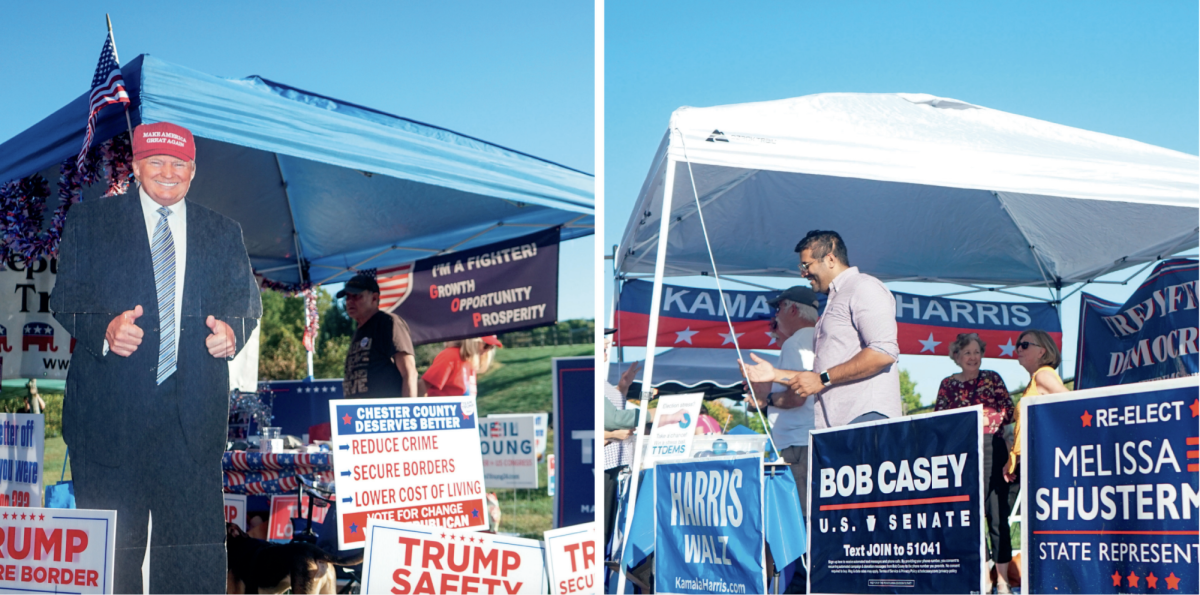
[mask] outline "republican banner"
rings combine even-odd
[[[691,448],[704,396],[703,392],[688,394],[664,396],[658,399],[655,416],[649,438],[649,450],[644,461],[649,464],[661,459],[672,459],[688,457],[691,453]]]
[[[552,595],[566,595],[574,593],[598,593],[596,577],[599,560],[598,556],[596,523],[588,523],[545,531],[546,564],[549,576]]]
[[[487,529],[482,463],[474,397],[428,397],[419,399],[375,399],[337,400],[329,402],[336,478],[337,517],[339,549],[356,547],[363,542],[368,518],[399,521],[478,531]]]
[[[480,419],[479,436],[483,464],[485,485],[490,489],[501,488],[539,488],[539,483],[535,444],[535,421],[533,415],[491,416]]]
[[[766,576],[762,456],[747,456],[659,461],[654,472],[655,548],[655,585],[657,593],[766,593]]]
[[[400,315],[408,324],[414,345],[497,334],[553,324],[557,321],[558,261],[559,229],[544,231],[482,247],[430,258],[403,265],[379,269],[376,277],[380,287],[380,309]]]
[[[26,263],[15,257],[5,262],[0,274],[0,289],[7,297],[0,306],[0,367],[4,378],[65,379],[75,345],[70,335],[55,321],[49,308],[49,298],[55,283],[57,268],[57,259],[40,259],[32,263]]]
[[[896,301],[899,347],[902,354],[948,355],[950,345],[959,333],[976,332],[987,344],[986,357],[1015,358],[1015,345],[1021,332],[1030,329],[1045,330],[1061,346],[1061,327],[1057,312],[1052,305],[1040,303],[986,302],[929,297],[893,292]],[[735,338],[742,349],[779,349],[780,345],[770,334],[770,326],[776,312],[767,303],[778,295],[779,291],[726,291],[723,301],[716,290],[663,285],[657,345],[661,347],[686,347],[733,348]],[[634,279],[624,283],[615,318],[618,332],[614,341],[618,346],[646,346],[653,283]],[[726,311],[734,324],[735,336],[730,333],[726,319]],[[823,310],[825,295],[818,295]]]
[[[362,593],[433,594],[471,593],[488,594],[540,594],[546,592],[543,544],[536,540],[387,521],[371,518],[367,528],[368,538],[365,542]]]
[[[1193,375],[1200,372],[1200,312],[1197,308],[1197,260],[1176,259],[1160,262],[1147,279],[1123,305],[1109,302],[1086,293],[1082,294],[1077,350],[1076,387],[1082,389]]]
[[[594,491],[590,489],[563,489],[563,486],[594,486],[596,481],[594,444],[595,432],[595,359],[591,357],[552,358],[552,382],[553,414],[556,436],[554,444],[558,488],[553,495],[553,528],[595,521]]]
[[[810,434],[809,491],[810,514],[809,549],[811,556],[808,593],[983,593],[984,533],[982,459],[982,405],[968,408],[814,431]]]
[[[4,454],[0,462],[0,506],[17,507],[39,506],[43,504],[43,486],[42,467],[44,452],[44,415],[8,413],[0,416],[3,424],[0,428],[0,453]]]
[[[1021,416],[1025,423],[1022,468],[1022,540],[1026,563],[1025,584],[1027,593],[1200,593],[1200,437],[1200,385],[1195,377],[1094,389],[1021,400]]]
[[[116,529],[116,511],[32,508],[0,508],[0,535],[5,536],[4,559],[0,560],[0,591],[32,593],[112,593]]]

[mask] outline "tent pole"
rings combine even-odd
[[[635,442],[626,517],[621,539],[617,593],[625,593],[626,571],[624,567],[624,553],[628,543],[628,535],[632,525],[638,490],[639,471],[644,440],[643,429],[647,423],[646,414],[649,401],[653,394],[653,376],[656,344],[663,279],[663,271],[665,267],[672,201],[675,182],[676,161],[670,157],[668,151],[663,200],[660,212],[660,226],[656,258],[655,272],[647,334],[646,355],[644,362],[642,390],[639,408],[638,424],[635,430]]]

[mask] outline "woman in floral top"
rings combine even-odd
[[[1010,512],[1008,504],[1009,483],[1002,477],[1008,449],[1003,437],[1003,426],[1013,421],[1015,407],[1000,375],[993,371],[979,370],[986,344],[976,333],[959,334],[950,347],[950,357],[962,368],[961,372],[944,379],[939,389],[935,405],[937,411],[983,404],[984,426],[984,474],[986,486],[985,499],[992,555],[996,563],[998,578],[995,588],[997,593],[1010,593],[1007,577],[1008,565],[1012,558],[1012,546],[1008,519]]]

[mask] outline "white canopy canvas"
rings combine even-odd
[[[1130,140],[1055,124],[930,95],[832,93],[774,101],[701,108],[684,107],[675,111],[625,230],[618,259],[619,271],[632,276],[653,274],[669,163],[675,164],[665,276],[713,274],[700,227],[692,183],[693,177],[720,274],[797,276],[794,245],[810,229],[837,230],[846,241],[852,265],[885,280],[914,280],[996,285],[1070,285],[1195,246],[1200,229],[1200,161],[1197,157]]]

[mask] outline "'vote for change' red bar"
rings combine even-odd
[[[486,512],[480,504],[480,500],[474,499],[369,511],[353,512],[342,515],[343,530],[347,543],[364,541],[367,518],[373,518],[394,521],[424,524],[459,529],[469,529],[475,527],[486,527]]]

